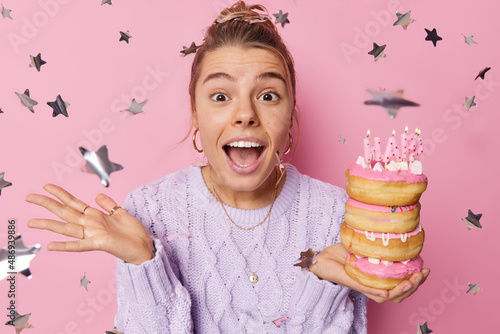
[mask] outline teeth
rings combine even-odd
[[[236,147],[259,147],[263,146],[259,144],[254,142],[246,141],[234,141],[236,142],[232,142],[228,144],[227,145],[227,146]]]
[[[368,262],[372,263],[373,264],[378,264],[376,265],[380,264],[380,259],[379,259],[368,257]]]

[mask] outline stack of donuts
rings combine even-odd
[[[349,198],[345,206],[345,216],[340,231],[341,242],[348,252],[345,268],[348,275],[360,283],[371,287],[390,290],[396,286],[402,281],[410,278],[413,273],[422,271],[423,261],[419,255],[422,249],[425,235],[420,222],[420,196],[427,188],[427,178],[422,172],[422,164],[417,160],[412,162],[392,161],[384,167],[380,162],[366,164],[363,157],[359,157],[357,163],[351,166],[345,173],[347,180],[346,188]]]

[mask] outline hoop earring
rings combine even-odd
[[[199,130],[200,129],[196,128],[193,134],[193,146],[195,150],[199,153],[202,153],[203,151],[203,149],[201,150],[198,149],[196,145],[196,135]]]
[[[282,154],[284,155],[288,154],[291,150],[291,149],[293,142],[293,138],[291,133],[289,130],[289,145],[288,149]]]

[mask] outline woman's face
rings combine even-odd
[[[195,91],[195,107],[196,115],[194,119],[195,127],[199,128],[200,142],[209,163],[225,185],[236,191],[249,191],[257,189],[269,176],[277,162],[276,154],[278,150],[282,153],[286,147],[292,120],[292,100],[285,81],[286,71],[277,55],[267,50],[256,48],[224,47],[207,53],[202,63],[201,72]]]

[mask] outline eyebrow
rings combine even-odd
[[[282,75],[278,73],[274,72],[264,72],[255,77],[255,81],[260,80],[271,78],[275,78],[280,80],[284,83],[286,84],[286,81]],[[207,81],[214,79],[222,78],[235,82],[236,80],[234,77],[226,73],[222,72],[217,72],[208,75],[203,82],[204,85]]]

